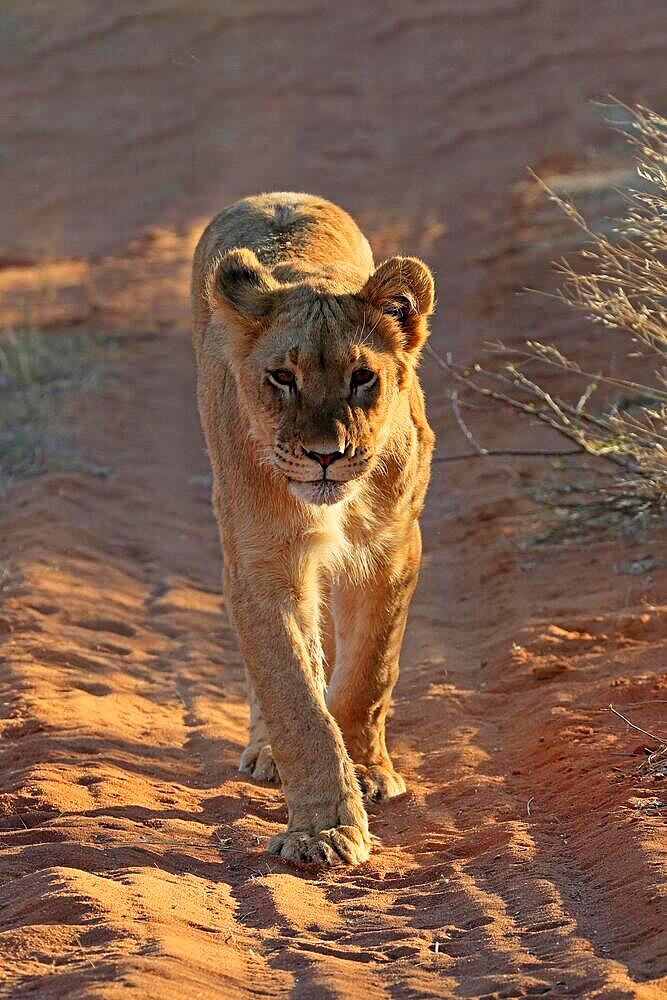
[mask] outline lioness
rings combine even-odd
[[[290,813],[287,830],[270,840],[268,850],[281,857],[329,865],[365,861],[371,842],[362,794],[377,801],[406,791],[385,747],[385,727],[408,610],[420,566],[421,539],[418,521],[427,487],[434,436],[428,424],[416,370],[434,300],[433,277],[424,263],[412,257],[393,257],[375,269],[369,244],[352,219],[334,204],[306,194],[276,193],[244,199],[217,214],[203,234],[194,255],[192,299],[200,413],[213,471],[213,501],[224,553],[224,596],[245,660],[250,706],[249,740],[239,767],[256,778],[281,781]]]

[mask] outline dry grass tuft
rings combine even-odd
[[[60,402],[74,392],[87,391],[100,385],[107,374],[114,350],[112,342],[98,335],[82,334],[45,334],[27,326],[0,334],[0,495],[4,494],[12,481],[53,471],[77,471],[97,475],[107,475],[108,470],[86,463],[69,444],[66,432],[59,417]]]

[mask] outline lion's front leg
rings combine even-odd
[[[250,711],[248,729],[248,740],[239,760],[239,771],[248,774],[256,780],[272,783],[278,783],[280,779],[271,748],[267,726],[262,715],[260,703],[246,667],[245,673],[247,694]],[[225,561],[223,575],[223,588],[231,624],[235,624],[232,606],[233,592],[231,575]]]
[[[404,547],[398,550],[386,567],[361,586],[343,582],[338,584],[332,597],[336,630],[336,664],[327,695],[327,702],[342,731],[348,751],[356,765],[360,783],[366,797],[374,801],[390,798],[405,792],[405,781],[394,768],[386,746],[385,727],[393,689],[398,676],[400,651],[410,603],[417,580],[421,555],[421,539],[419,527],[415,522]]]
[[[250,775],[257,780],[272,783],[280,782],[280,777],[274,759],[267,727],[261,712],[259,701],[251,680],[246,669],[246,681],[250,713],[248,733],[248,742],[240,758],[239,770]]]
[[[240,757],[239,770],[252,776],[255,780],[271,783],[280,783],[280,777],[273,755],[268,730],[261,711],[261,707],[254,687],[246,669],[246,685],[250,712],[248,730],[248,742]],[[315,626],[308,637],[308,643],[311,661],[317,683],[324,693],[325,679],[329,677],[333,668],[333,622],[327,613],[327,609],[323,608],[318,621],[312,622]]]
[[[338,726],[324,704],[321,663],[313,662],[314,644],[300,623],[303,609],[298,606],[291,590],[263,595],[260,586],[253,586],[252,580],[263,580],[264,571],[229,574],[229,605],[250,679],[258,701],[287,802],[289,815],[287,830],[272,839],[268,850],[282,857],[321,864],[359,863],[369,857],[370,843],[367,819],[354,769]]]

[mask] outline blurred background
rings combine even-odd
[[[519,211],[516,186],[526,182],[528,165],[546,177],[590,169],[613,156],[618,140],[604,122],[605,112],[590,102],[612,94],[626,102],[642,101],[661,111],[667,101],[664,58],[667,35],[663,0],[645,0],[633,6],[619,0],[429,0],[331,4],[309,0],[192,0],[146,0],[142,3],[28,0],[3,4],[0,12],[1,116],[0,256],[6,263],[119,254],[141,235],[159,229],[184,238],[223,205],[247,194],[270,189],[307,190],[338,201],[367,228],[380,256],[396,247],[427,257],[437,273],[450,327],[469,337],[493,261],[472,269],[470,264],[522,240],[509,230]]]

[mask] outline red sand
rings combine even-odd
[[[340,202],[364,225],[379,257],[398,250],[424,255],[440,282],[433,344],[466,361],[491,337],[514,342],[537,332],[596,365],[610,353],[606,336],[558,306],[516,291],[551,285],[549,259],[574,246],[572,235],[525,183],[527,164],[548,176],[597,176],[602,209],[608,172],[629,160],[589,99],[609,92],[664,109],[665,8],[660,0],[628,4],[505,0],[371,4],[148,2],[118,3],[20,4],[0,15],[0,54],[5,68],[0,240],[0,323],[17,322],[28,303],[33,321],[56,331],[68,324],[123,333],[122,357],[116,382],[76,403],[73,426],[84,451],[115,471],[110,481],[60,474],[16,485],[3,501],[0,708],[0,995],[19,998],[278,996],[344,998],[579,996],[660,998],[667,994],[667,860],[661,811],[634,807],[665,794],[635,775],[641,738],[606,710],[610,702],[651,730],[666,718],[667,572],[628,576],[621,564],[661,550],[657,535],[640,544],[595,536],[567,545],[524,546],[536,523],[526,492],[540,481],[540,462],[516,459],[436,464],[424,522],[425,563],[409,626],[389,740],[410,788],[405,798],[371,809],[371,829],[384,843],[360,869],[321,874],[269,859],[260,846],[286,819],[280,791],[245,780],[236,770],[246,719],[240,659],[220,605],[218,542],[202,477],[208,469],[194,403],[186,302],[190,252],[206,217],[237,196],[268,188],[309,189]],[[427,356],[423,376],[440,454],[463,450],[441,374]],[[470,414],[477,437],[488,446],[527,443],[531,432],[507,416],[483,410]]]

